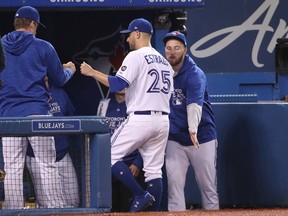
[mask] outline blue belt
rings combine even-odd
[[[168,113],[160,111],[135,111],[134,114],[137,115],[145,115],[158,114],[158,113],[162,115],[168,115]]]

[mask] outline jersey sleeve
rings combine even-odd
[[[139,60],[140,57],[139,56],[136,51],[131,51],[125,58],[119,70],[117,71],[116,76],[124,80],[129,86],[138,75],[137,73],[142,70],[138,69],[138,68],[141,64]]]
[[[48,42],[42,40],[38,40],[38,51],[43,61],[42,62],[47,68],[47,75],[49,79],[49,83],[50,82],[56,87],[62,87],[73,75],[73,73],[71,69],[67,68],[63,69],[63,67],[62,63],[61,63],[57,53],[53,46]]]
[[[188,78],[186,87],[187,86],[186,94],[187,100],[186,98],[186,103],[187,107],[189,104],[195,103],[202,107],[204,102],[204,98],[206,85],[206,77],[204,73],[193,73],[193,75]]]
[[[110,92],[112,93],[123,90],[125,88],[129,86],[127,82],[123,79],[119,77],[115,76],[108,76],[108,80],[110,88]]]

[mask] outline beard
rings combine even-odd
[[[170,57],[167,59],[171,66],[174,67],[178,65],[182,62],[183,56],[182,54],[179,58],[178,56],[178,58],[174,56]]]
[[[171,66],[174,67],[181,63],[182,59],[182,55],[181,57],[177,58],[174,57],[170,58],[167,59]]]

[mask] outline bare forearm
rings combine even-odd
[[[83,62],[80,67],[81,71],[81,75],[82,73],[83,75],[92,77],[96,80],[108,87],[109,87],[108,75],[105,74],[99,71],[94,69],[88,64],[84,62]]]
[[[109,87],[108,75],[105,74],[99,71],[95,70],[94,69],[94,74],[92,76],[93,78],[106,86]]]

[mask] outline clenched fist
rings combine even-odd
[[[86,76],[93,76],[94,72],[94,70],[90,65],[85,62],[83,62],[80,67],[81,73],[82,74]]]
[[[70,68],[73,72],[74,74],[76,70],[75,64],[72,62],[70,61],[65,64],[63,64],[63,68],[65,69],[66,68]]]

